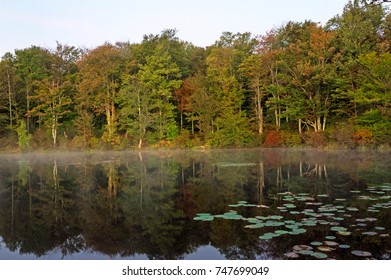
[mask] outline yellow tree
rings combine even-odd
[[[79,63],[79,68],[81,80],[78,87],[79,95],[79,103],[86,102],[92,106],[96,115],[106,114],[106,123],[105,132],[102,137],[105,141],[110,142],[115,141],[117,132],[116,105],[116,100],[119,89],[119,76],[121,63],[119,50],[114,46],[110,44],[104,44],[87,53]]]

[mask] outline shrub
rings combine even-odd
[[[336,128],[332,131],[331,136],[339,145],[347,146],[347,147],[351,148],[355,146],[354,132],[354,128],[353,125],[349,124],[341,124],[336,126]]]
[[[26,150],[30,145],[31,136],[28,132],[26,127],[26,123],[23,121],[22,120],[19,124],[19,125],[16,130],[16,131],[18,135],[18,145],[21,150]]]
[[[369,145],[373,144],[373,134],[370,130],[363,128],[359,128],[355,131],[354,136],[355,142],[359,145],[369,146]]]
[[[281,131],[270,131],[266,133],[265,140],[263,144],[263,146],[268,148],[281,147],[283,144],[283,139]]]
[[[287,147],[293,147],[298,146],[302,144],[302,139],[301,135],[296,132],[288,131],[281,131],[283,142]]]
[[[308,144],[313,147],[324,147],[327,141],[327,139],[324,133],[322,132],[316,132],[310,131],[303,134],[303,136],[304,142]]]

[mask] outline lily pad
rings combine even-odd
[[[300,254],[303,255],[311,255],[315,252],[308,250],[302,250],[297,252]]]
[[[287,208],[295,208],[297,207],[293,204],[285,204],[283,205]]]
[[[312,254],[312,256],[318,259],[324,259],[328,257],[327,254],[325,254],[320,252],[316,252]]]
[[[332,246],[332,247],[340,245],[339,244],[339,243],[332,241],[324,241],[324,244],[328,246]]]
[[[314,246],[320,246],[324,244],[321,242],[316,241],[309,243]]]
[[[307,230],[303,228],[295,228],[293,229],[292,230],[292,231],[300,234],[305,233]]]
[[[198,217],[194,217],[193,220],[206,221],[210,221],[214,220],[214,216],[196,216]]]
[[[372,253],[365,251],[355,250],[351,252],[353,255],[363,257],[371,257],[372,255]]]
[[[334,231],[338,231],[336,232],[341,231],[347,231],[347,228],[343,227],[335,226],[336,227],[331,227],[330,230]]]
[[[383,227],[375,227],[376,230],[381,230],[381,231],[386,229]]]
[[[299,255],[297,253],[293,252],[287,252],[289,253],[285,253],[284,256],[288,258],[299,258]]]
[[[351,232],[347,231],[340,231],[336,233],[343,236],[347,236],[351,235]]]
[[[362,232],[363,235],[372,236],[377,235],[377,232],[373,232],[371,231],[369,232]]]
[[[344,244],[340,244],[338,247],[342,249],[349,249],[350,247],[350,245]]]
[[[324,252],[330,252],[335,250],[335,248],[328,246],[321,246],[317,247],[318,250]]]
[[[312,249],[314,248],[308,245],[295,245],[293,248],[293,250],[298,252],[299,251],[306,250],[311,251],[309,250],[314,250]]]
[[[334,236],[326,236],[325,239],[330,240],[334,240],[337,238]]]
[[[273,215],[274,216],[269,216],[270,219],[274,220],[278,220],[283,219],[283,216]]]
[[[282,235],[287,234],[288,234],[288,231],[282,230],[276,230],[275,233],[276,234]]]
[[[264,224],[262,223],[258,223],[256,224],[252,224],[244,226],[245,228],[256,229],[264,227]]]
[[[327,194],[321,194],[317,195],[317,197],[329,197],[329,195]]]

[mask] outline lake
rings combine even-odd
[[[317,150],[244,149],[236,150],[173,151],[169,150],[95,153],[63,153],[0,155],[0,259],[211,259],[391,259],[391,152],[361,152],[349,150],[321,151]]]

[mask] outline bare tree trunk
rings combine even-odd
[[[323,118],[323,123],[322,130],[325,131],[327,117],[325,114]]]
[[[8,69],[7,70],[7,74],[8,90],[9,108],[9,114],[10,128],[11,132],[13,131],[13,127],[12,110],[12,91],[11,86],[10,75]]]

